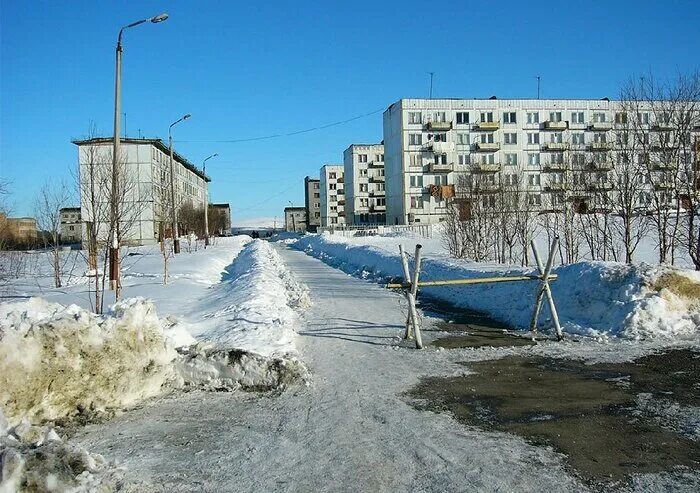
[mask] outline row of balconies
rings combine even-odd
[[[536,124],[531,124],[533,128],[538,126],[546,130],[563,131],[569,128],[569,121],[555,121],[547,120],[542,125]],[[473,129],[479,131],[495,131],[500,129],[501,125],[500,121],[488,121],[486,122],[476,122],[471,125]],[[426,131],[449,131],[453,129],[453,125],[451,121],[448,122],[429,122],[425,124]],[[590,122],[586,124],[581,124],[593,131],[607,131],[612,130],[614,123],[605,121],[607,122]]]

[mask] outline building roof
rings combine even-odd
[[[294,206],[292,207],[285,207],[284,210],[286,212],[301,212],[301,211],[305,212],[307,208],[303,207]]]
[[[211,207],[222,208],[230,208],[230,204],[228,203],[211,203],[209,204]]]
[[[80,212],[82,208],[78,207],[65,207],[60,209],[60,212]]]
[[[169,148],[161,139],[149,138],[131,138],[129,137],[120,139],[120,142],[126,144],[149,144],[154,146],[162,152],[169,154]],[[211,182],[211,179],[198,168],[181,155],[174,151],[173,152],[173,156],[175,160],[179,162],[187,169],[191,171],[207,182]],[[78,146],[111,143],[115,140],[111,137],[98,137],[94,138],[81,140],[74,140],[71,142]]]

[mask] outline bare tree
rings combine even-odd
[[[35,213],[38,227],[42,233],[45,247],[49,250],[50,258],[53,274],[54,286],[59,289],[62,285],[62,278],[63,262],[61,256],[60,228],[61,218],[61,209],[69,204],[71,200],[71,193],[65,183],[60,181],[56,184],[49,182],[45,183],[40,190],[38,196],[35,201]]]

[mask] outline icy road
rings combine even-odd
[[[563,457],[548,448],[531,446],[516,436],[467,428],[445,415],[414,409],[404,394],[425,374],[445,371],[442,356],[434,348],[421,352],[405,347],[397,348],[405,315],[401,297],[374,284],[353,278],[301,252],[275,246],[299,281],[308,284],[314,304],[304,315],[305,326],[300,330],[297,345],[312,374],[312,385],[275,395],[238,392],[230,393],[203,392],[177,393],[149,402],[105,424],[91,425],[79,431],[74,440],[128,468],[126,491],[257,491],[581,491],[587,488],[565,471]]]

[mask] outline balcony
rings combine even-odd
[[[369,181],[375,183],[381,183],[385,182],[385,176],[374,175],[369,178]]]
[[[567,164],[563,163],[557,163],[551,162],[549,163],[545,163],[544,166],[544,170],[547,171],[556,171],[554,172],[562,171],[566,171],[567,169]]]
[[[439,154],[455,151],[455,143],[453,142],[431,141],[426,144],[426,149],[431,150],[436,153],[441,153]]]
[[[568,127],[568,122],[566,121],[556,121],[548,120],[544,122],[544,130],[562,131],[567,129]]]
[[[558,192],[563,191],[566,189],[566,185],[564,183],[556,182],[549,182],[544,186],[544,190],[548,192]]]
[[[652,170],[660,171],[664,171],[673,170],[675,166],[671,163],[665,162],[655,162],[650,166]]]
[[[337,205],[342,206],[344,206],[346,202],[345,199],[340,199],[342,200],[338,200]]]
[[[483,173],[493,173],[501,171],[501,165],[496,163],[478,163],[473,163],[472,172]]]
[[[454,171],[454,164],[450,163],[443,164],[439,163],[429,163],[429,173],[449,173]]]
[[[501,184],[497,183],[491,183],[486,182],[482,183],[476,183],[474,186],[475,191],[486,193],[493,193],[501,191]]]
[[[385,212],[386,210],[386,205],[376,205],[376,204],[369,207],[369,211],[370,213],[375,212]]]
[[[614,190],[614,185],[611,183],[607,183],[604,182],[600,183],[589,184],[588,189],[589,191],[598,192],[606,192]]]
[[[670,123],[665,123],[657,122],[652,125],[652,130],[655,131],[664,132],[668,132],[674,130],[674,125],[669,122]]]
[[[589,129],[593,131],[608,131],[612,129],[614,123],[605,121],[603,122],[591,122],[589,125]]]
[[[568,150],[569,146],[569,144],[568,143],[560,142],[550,142],[548,143],[544,143],[543,146],[543,150],[548,151],[563,151]]]
[[[447,131],[452,130],[452,121],[448,122],[427,122],[425,126],[427,131]]]
[[[475,130],[486,131],[494,131],[499,129],[500,127],[500,122],[496,121],[497,122],[477,122],[473,125]]]
[[[368,163],[368,167],[373,168],[383,168],[384,166],[384,162],[382,161],[371,161]]]
[[[595,171],[611,171],[615,168],[614,167],[612,162],[592,162],[590,166],[591,169]]]
[[[385,191],[385,190],[373,190],[369,192],[369,196],[372,197],[384,197],[386,192]]]
[[[670,190],[674,188],[674,184],[673,183],[665,182],[654,183],[654,189],[657,191],[661,191]]]
[[[613,143],[611,142],[594,142],[590,143],[590,149],[591,151],[600,152],[608,151],[612,149],[613,147]]]
[[[500,143],[495,143],[497,142],[488,143],[478,142],[476,143],[475,144],[475,150],[481,152],[492,152],[499,151],[500,149]]]
[[[342,176],[337,179],[337,183],[344,183],[344,177]]]

